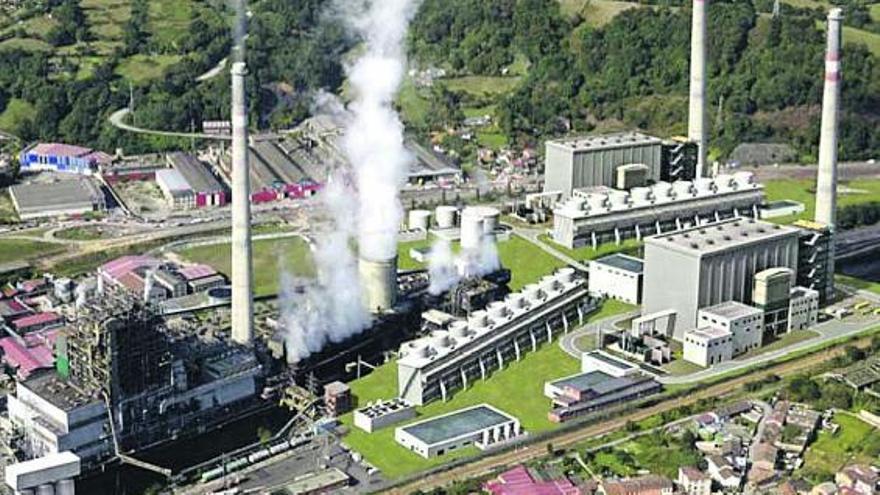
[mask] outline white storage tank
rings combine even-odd
[[[70,479],[64,479],[56,482],[56,495],[75,495],[75,484],[74,480]]]
[[[488,306],[488,310],[490,317],[496,320],[502,319],[506,318],[508,309],[506,305],[502,302],[494,302]]]
[[[720,174],[715,177],[715,182],[719,192],[725,192],[738,189],[738,185],[736,180],[734,176],[727,174]]]
[[[628,193],[621,191],[616,191],[609,195],[610,204],[612,208],[620,209],[628,206],[630,202],[630,196]]]
[[[525,305],[525,300],[522,294],[515,293],[511,294],[507,297],[507,305],[512,311],[522,309]]]
[[[410,355],[420,358],[427,358],[429,353],[429,348],[422,342],[413,343],[411,350]]]
[[[671,198],[674,190],[672,184],[662,181],[657,183],[653,187],[654,197],[660,200]]]
[[[533,302],[537,301],[541,299],[540,286],[537,284],[530,284],[525,286],[522,292],[525,298],[529,302]]]
[[[741,187],[752,186],[756,183],[754,173],[745,171],[741,171],[734,174],[734,176]]]
[[[678,197],[680,198],[694,195],[695,189],[693,183],[689,181],[678,181],[673,183],[673,188]]]
[[[715,192],[715,183],[713,179],[707,178],[699,178],[694,181],[694,185],[696,190],[698,194],[703,195],[709,195]]]
[[[418,209],[416,210],[411,210],[408,215],[408,225],[409,229],[414,230],[418,229],[421,230],[428,230],[430,226],[431,212],[427,210],[422,210]]]
[[[39,485],[36,489],[36,495],[55,495],[54,485],[50,484]]]
[[[435,218],[438,229],[447,229],[454,228],[456,224],[456,217],[459,210],[453,206],[438,206],[435,210]]]
[[[479,249],[484,231],[483,224],[483,217],[479,209],[471,208],[466,208],[462,211],[461,218],[461,236],[460,241],[462,249],[469,250],[474,250]]]
[[[491,234],[498,230],[499,226],[500,212],[498,209],[490,207],[480,207],[480,213],[483,219],[483,229],[484,233]]]
[[[451,343],[449,335],[446,331],[434,331],[431,336],[431,342],[434,347],[440,349],[450,347]]]
[[[607,194],[601,193],[596,193],[588,195],[588,203],[591,211],[601,211],[607,209],[609,202]]]

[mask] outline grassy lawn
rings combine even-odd
[[[527,432],[535,433],[552,429],[558,426],[548,420],[549,400],[543,397],[544,381],[578,373],[580,369],[579,361],[567,355],[555,342],[541,346],[536,352],[527,354],[518,362],[509,363],[504,370],[497,371],[486,380],[474,382],[467,390],[456,392],[448,402],[437,401],[417,409],[419,414],[415,421],[442,414],[476,404],[488,403],[519,418]],[[474,449],[466,449],[432,459],[425,459],[400,447],[394,440],[394,426],[369,434],[352,426],[353,419],[350,413],[342,417],[342,422],[350,429],[344,441],[382,471],[385,476],[395,478],[447,462],[455,458],[474,453]],[[396,364],[392,362],[381,366],[368,376],[350,383],[353,394],[358,404],[363,405],[371,401],[391,398],[397,396],[397,381]],[[591,322],[609,316],[614,312],[622,310],[623,306],[606,304],[601,310],[590,317]]]
[[[784,199],[790,199],[804,203],[805,210],[802,214],[768,219],[773,223],[789,224],[799,219],[813,219],[815,207],[815,179],[778,179],[763,182],[768,202]],[[840,184],[839,189],[844,188],[844,192],[838,192],[838,208],[877,200],[880,195],[880,180],[874,179],[864,179],[844,182]]]
[[[845,465],[853,463],[861,463],[870,464],[874,461],[880,442],[880,432],[859,419],[844,413],[838,413],[833,420],[841,426],[837,433],[833,435],[826,431],[820,432],[817,439],[808,449],[806,453],[804,466],[801,471],[809,480],[830,480],[837,471]]]
[[[101,227],[93,226],[88,226],[86,227],[74,227],[67,229],[58,231],[54,233],[54,237],[59,239],[85,241],[96,240],[106,238],[106,234]]]
[[[65,249],[60,245],[36,241],[12,239],[0,239],[0,264],[34,259],[57,253]]]
[[[554,242],[549,234],[542,234],[538,239],[556,250],[578,261],[590,260],[595,259],[616,253],[623,253],[639,257],[639,253],[642,246],[641,242],[634,239],[626,239],[619,245],[612,243],[600,244],[596,250],[589,246],[574,249],[570,249]]]
[[[843,37],[845,44],[863,44],[876,56],[880,56],[880,34],[847,26],[843,26]]]
[[[84,12],[93,35],[100,40],[109,41],[122,41],[123,25],[130,19],[131,9],[129,0],[81,0],[80,5]]]
[[[180,60],[180,56],[174,55],[154,55],[152,56],[137,54],[123,60],[115,70],[116,74],[130,80],[134,83],[144,83],[161,78],[167,68]]]
[[[477,131],[476,134],[477,141],[480,146],[497,150],[504,148],[508,145],[508,136],[502,132],[482,131]]]
[[[835,274],[835,279],[837,283],[843,284],[862,290],[867,290],[875,293],[880,294],[880,283],[870,281],[842,274]]]
[[[788,333],[770,343],[749,352],[736,358],[741,359],[748,358],[770,352],[776,351],[794,344],[808,340],[819,336],[818,333],[812,330],[801,330]]]
[[[510,92],[519,84],[520,78],[515,77],[467,76],[457,78],[443,79],[441,82],[451,91],[468,93],[475,96],[504,94]]]
[[[23,121],[32,119],[34,108],[30,103],[24,100],[14,98],[9,100],[5,109],[0,116],[0,129],[14,132]]]
[[[662,366],[663,370],[667,371],[670,375],[675,376],[687,375],[701,371],[706,369],[698,365],[682,359],[676,359]]]
[[[187,1],[182,2],[174,0],[152,0],[149,5],[149,18],[153,41],[162,46],[177,47],[188,34],[190,23],[193,13],[193,6],[191,2]]]
[[[277,294],[279,279],[279,272],[283,269],[289,270],[300,276],[313,276],[314,272],[308,245],[304,240],[298,237],[291,237],[282,239],[260,240],[253,241],[254,287],[255,295]],[[208,264],[226,275],[231,275],[231,249],[230,244],[211,245],[192,247],[178,252],[182,257],[190,261]]]
[[[563,12],[571,16],[580,15],[588,26],[595,28],[601,27],[607,24],[620,13],[626,10],[638,7],[639,3],[633,2],[606,0],[561,0]]]
[[[430,106],[429,100],[421,94],[418,89],[410,78],[406,78],[402,84],[399,92],[397,102],[404,120],[409,123],[416,126],[423,125]]]

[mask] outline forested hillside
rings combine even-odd
[[[503,130],[514,139],[529,141],[563,132],[599,130],[636,127],[667,136],[686,132],[690,17],[689,2],[656,0],[652,7],[625,9],[602,27],[594,27],[581,16],[595,7],[589,2],[574,16],[565,16],[556,0],[501,0],[489,3],[472,0],[426,0],[411,33],[413,57],[422,64],[443,66],[457,73],[497,75],[518,55],[524,54],[532,64],[527,76],[512,93],[498,97],[498,116]],[[824,40],[821,30],[825,10],[796,8],[784,4],[780,16],[771,17],[772,1],[713,1],[710,13],[710,83],[713,147],[716,155],[725,156],[741,140],[791,142],[806,160],[814,156],[818,138],[818,105],[821,101]],[[846,159],[868,158],[880,152],[880,66],[877,58],[865,47],[849,43],[844,57],[844,115],[842,121],[842,156]],[[871,20],[863,1],[848,0],[853,13],[846,21],[874,30],[879,24]],[[535,38],[522,37],[514,19],[530,19],[526,26],[553,26],[535,31]],[[468,63],[470,52],[480,52],[480,61]]]

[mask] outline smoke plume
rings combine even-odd
[[[428,260],[430,280],[429,293],[433,295],[438,295],[452,288],[463,279],[483,276],[494,272],[501,268],[501,265],[496,246],[492,236],[483,236],[477,249],[469,250],[462,250],[458,255],[454,255],[448,241],[439,239],[432,245]]]
[[[281,322],[285,329],[288,358],[293,363],[321,350],[329,342],[340,342],[364,330],[370,323],[370,315],[363,302],[356,257],[352,249],[352,240],[356,238],[360,256],[373,260],[386,260],[397,255],[397,233],[403,214],[399,195],[412,159],[404,147],[403,125],[391,104],[402,81],[405,66],[404,41],[408,25],[417,8],[418,0],[345,1],[339,0],[332,14],[341,19],[354,35],[363,40],[363,54],[346,69],[353,100],[345,110],[325,94],[319,94],[315,104],[331,109],[334,115],[347,123],[341,146],[351,167],[351,176],[340,170],[331,177],[321,195],[324,210],[330,214],[331,221],[315,233],[313,256],[317,274],[316,280],[305,281],[284,272],[281,278]]]

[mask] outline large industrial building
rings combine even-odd
[[[793,228],[750,219],[732,219],[651,237],[645,240],[645,271],[643,309],[646,314],[672,309],[676,311],[674,338],[680,341],[686,331],[697,327],[698,309],[728,301],[751,302],[754,275],[764,269],[778,267],[797,268],[799,231]]]
[[[400,349],[401,356],[397,363],[399,396],[413,404],[421,405],[437,399],[447,400],[454,390],[464,388],[475,381],[483,379],[509,362],[520,359],[523,354],[536,350],[539,343],[550,342],[555,335],[583,322],[586,315],[596,308],[597,302],[588,295],[587,282],[571,269],[566,268],[542,279],[540,283],[526,286],[522,292],[509,295],[506,301],[490,304],[488,310],[472,312],[467,321],[459,320],[452,321],[445,330],[435,330],[430,336],[406,343]]]
[[[500,444],[512,441],[525,434],[518,419],[502,411],[487,404],[482,404],[396,428],[395,437],[397,443],[425,458],[430,458],[472,445],[482,450]]]
[[[618,300],[635,305],[640,304],[642,298],[643,264],[641,259],[621,254],[614,254],[589,262],[589,289],[591,294]]]
[[[76,216],[94,212],[103,212],[107,206],[104,194],[99,187],[88,178],[78,178],[53,182],[21,184],[10,187],[10,194],[13,204],[20,219],[24,221],[39,218],[53,217]]]
[[[627,238],[641,239],[646,236],[676,230],[691,225],[742,216],[755,216],[757,207],[764,201],[763,187],[755,182],[753,174],[745,171],[732,175],[720,175],[712,179],[705,178],[694,181],[659,182],[649,187],[637,187],[627,191],[601,187],[573,190],[570,198],[554,208],[553,241],[570,248],[575,248],[590,245],[595,247],[602,243],[612,241],[618,243]]]
[[[69,450],[79,456],[85,465],[94,466],[119,451],[134,451],[180,437],[198,434],[232,419],[264,407],[258,396],[264,371],[252,351],[220,340],[170,333],[150,305],[121,291],[106,288],[100,297],[82,303],[77,311],[77,320],[57,338],[56,373],[44,373],[18,384],[16,394],[9,398],[10,418],[22,440],[21,447],[29,458]]]
[[[190,209],[225,205],[227,201],[227,194],[225,189],[218,180],[205,165],[192,155],[180,152],[167,155],[167,162],[170,168],[158,170],[155,174],[157,184],[168,202],[176,209]]]
[[[21,152],[19,159],[22,171],[49,171],[90,175],[97,171],[97,167],[112,162],[112,157],[102,152],[79,146],[59,143],[37,143],[27,148]]]

